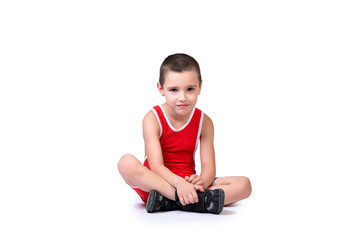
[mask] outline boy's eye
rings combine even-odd
[[[195,89],[191,87],[191,88],[186,89],[189,91],[194,91]]]
[[[171,92],[177,92],[177,89],[173,88],[174,89],[170,89]]]

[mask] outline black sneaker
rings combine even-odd
[[[224,206],[224,202],[225,194],[223,189],[216,189],[214,190],[205,190],[204,195],[204,201],[206,210],[210,213],[217,214],[218,214],[222,211]],[[200,192],[201,193],[197,195],[199,195],[202,193]]]
[[[219,214],[223,210],[224,204],[225,193],[224,193],[223,189],[219,189],[211,190],[206,189],[204,192],[198,191],[197,192],[199,200],[199,202],[192,204],[190,204],[183,206],[180,202],[176,191],[176,202],[179,207],[181,207],[181,210],[186,211],[191,211],[195,212],[208,213]]]
[[[159,193],[154,190],[150,191],[147,201],[146,208],[146,209],[148,213],[151,213],[161,211],[170,211],[180,209],[178,205],[175,202],[175,201],[170,200],[163,196]]]

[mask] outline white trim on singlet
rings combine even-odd
[[[190,116],[188,120],[181,128],[177,129],[175,129],[169,120],[162,105],[159,105],[168,124],[171,129],[175,132],[179,132],[183,130],[190,122],[192,118],[195,111],[195,106],[194,109],[192,111]]]
[[[160,127],[160,130],[159,139],[162,135],[162,126],[158,115],[155,109],[154,108],[150,109],[153,111],[156,117]]]
[[[203,120],[204,116],[204,114],[201,110],[201,117],[200,119],[198,132],[197,137],[196,143],[193,155],[194,160],[195,158],[195,154],[198,147],[199,142],[202,129]]]

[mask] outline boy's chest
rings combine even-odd
[[[183,131],[179,132],[169,132],[166,134],[164,134],[160,141],[161,145],[163,151],[172,152],[187,152],[191,154],[193,154],[193,153],[195,149],[197,138],[197,134],[193,133],[193,131],[185,131],[190,129],[184,129]]]

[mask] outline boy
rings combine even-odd
[[[164,211],[177,209],[187,211],[207,212],[217,214],[221,212],[224,205],[228,205],[249,197],[251,193],[251,185],[248,178],[239,176],[215,178],[215,156],[213,143],[214,131],[212,120],[200,110],[194,107],[200,94],[202,83],[200,68],[196,60],[187,54],[175,54],[167,57],[161,65],[159,81],[157,87],[161,95],[165,97],[166,103],[155,107],[144,116],[143,123],[143,133],[146,158],[143,165],[132,155],[126,154],[118,161],[118,169],[125,182],[135,190],[146,204],[146,208],[148,212]],[[200,145],[200,151],[201,171],[200,175],[196,175],[194,157],[198,145]]]

